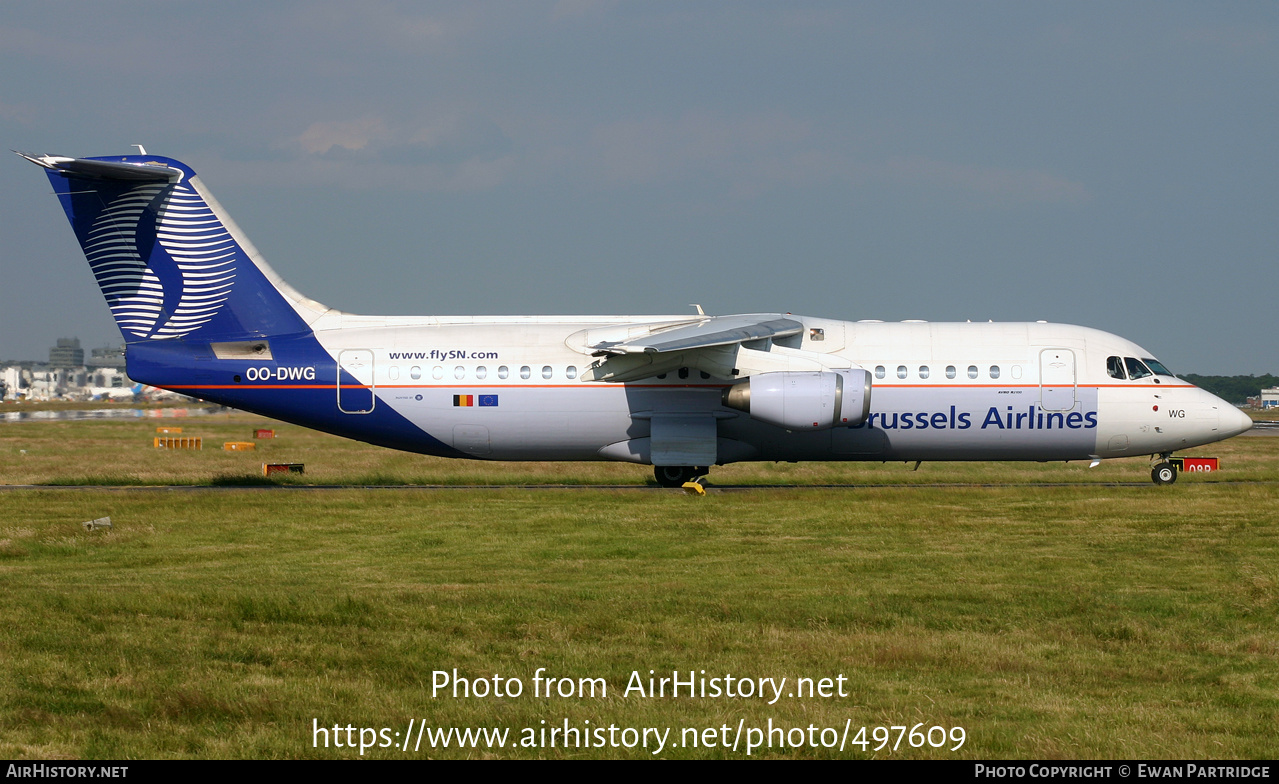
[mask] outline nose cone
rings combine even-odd
[[[1219,428],[1221,436],[1225,438],[1240,434],[1250,429],[1253,424],[1251,418],[1241,410],[1232,405],[1227,404],[1223,404],[1219,410],[1220,423]]]

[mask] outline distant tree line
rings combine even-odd
[[[1279,386],[1279,377],[1269,374],[1260,376],[1248,375],[1226,376],[1208,376],[1193,374],[1182,374],[1182,378],[1233,404],[1243,405],[1248,397],[1258,397],[1261,389]]]

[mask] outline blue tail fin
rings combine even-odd
[[[193,169],[173,159],[139,155],[84,159],[18,154],[45,168],[126,342],[161,340],[233,341],[309,333],[309,325],[327,309],[299,295],[276,275],[203,187]]]

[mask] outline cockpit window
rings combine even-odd
[[[1143,358],[1144,363],[1156,374],[1172,377],[1176,377],[1161,363],[1153,358]]]
[[[1125,363],[1130,379],[1139,379],[1153,375],[1151,371],[1138,359],[1131,357],[1125,357]]]
[[[1110,377],[1118,379],[1126,379],[1122,358],[1115,356],[1111,356],[1107,358],[1107,372]]]

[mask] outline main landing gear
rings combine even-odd
[[[1177,466],[1172,460],[1170,454],[1165,453],[1159,456],[1159,462],[1152,464],[1151,477],[1153,482],[1157,485],[1171,485],[1176,481],[1178,473]]]
[[[663,487],[674,488],[682,487],[686,482],[690,482],[707,475],[709,471],[709,466],[654,466],[654,473],[656,481]]]

